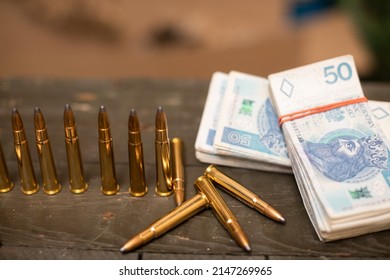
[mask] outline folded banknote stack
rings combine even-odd
[[[327,241],[345,238],[390,228],[390,163],[389,158],[390,112],[389,102],[367,101],[364,96],[352,56],[343,56],[271,75],[267,79],[233,71],[228,74],[218,72],[213,75],[195,146],[197,159],[204,162],[244,168],[286,173],[293,171],[306,209],[320,240]]]
[[[269,97],[269,84],[267,79],[234,71],[227,74],[217,72],[213,74],[195,145],[197,159],[203,162],[236,167],[284,173],[292,173],[291,164],[277,118]]]
[[[280,121],[292,164],[293,171],[307,211],[320,239],[325,241],[349,237],[390,228],[390,174],[389,143],[372,113],[364,96],[352,56],[344,56],[270,75],[271,97]]]

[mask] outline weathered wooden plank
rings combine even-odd
[[[37,248],[33,247],[11,246],[5,246],[0,249],[0,259],[3,260],[69,260],[99,260],[103,259],[110,260],[137,260],[141,257],[136,253],[131,253],[123,255],[116,252],[100,250],[84,250],[68,248]]]
[[[144,253],[146,254],[142,254],[142,259],[145,260],[162,260],[160,259],[169,260],[178,260],[176,259],[183,260],[265,260],[265,256],[251,255],[230,255],[226,254],[222,255],[217,255],[209,254],[205,255],[199,254],[169,254],[149,253]]]
[[[293,176],[227,167],[219,167],[226,173],[257,193],[283,213],[288,223],[284,225],[273,222],[224,193],[220,193],[237,217],[252,243],[252,253],[247,253],[238,247],[210,210],[205,210],[164,235],[129,255],[121,256],[119,249],[127,239],[174,208],[174,197],[163,198],[155,195],[154,123],[156,108],[161,104],[167,113],[170,137],[178,136],[184,139],[187,189],[187,199],[195,194],[193,181],[203,173],[207,165],[197,161],[194,155],[194,144],[207,92],[208,81],[168,81],[138,80],[109,81],[93,80],[34,80],[15,79],[0,82],[0,135],[11,176],[17,185],[13,191],[0,195],[0,258],[26,258],[31,253],[32,258],[52,259],[61,258],[99,258],[116,259],[127,258],[158,259],[167,256],[172,259],[257,258],[283,259],[320,258],[330,259],[345,258],[390,258],[390,237],[387,231],[329,243],[319,242],[305,210]],[[13,149],[10,116],[12,106],[17,106],[24,120],[37,176],[40,180],[33,128],[33,112],[35,105],[40,107],[46,120],[60,182],[64,189],[55,196],[45,195],[42,191],[32,196],[25,196],[20,191],[18,173]],[[69,193],[62,116],[65,103],[70,103],[74,111],[81,143],[85,172],[90,187],[86,193],[79,195]],[[120,192],[114,196],[105,196],[100,192],[99,163],[97,144],[97,115],[100,104],[106,106],[111,122]],[[140,118],[146,168],[146,180],[149,187],[148,195],[140,198],[131,197],[128,193],[129,176],[127,154],[127,121],[129,109],[135,107]],[[376,100],[390,100],[389,86],[369,85],[364,87],[368,96],[371,91]]]

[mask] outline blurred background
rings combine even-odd
[[[213,1],[195,0],[180,1],[91,0],[0,0],[0,77],[28,76],[78,78],[126,78],[133,77],[209,79],[213,72],[235,70],[261,76],[344,54],[353,54],[361,79],[390,81],[390,64],[388,52],[390,48],[390,1],[376,0],[272,0]]]

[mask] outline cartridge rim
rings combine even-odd
[[[54,195],[58,193],[62,190],[62,186],[58,184],[57,187],[57,189],[53,190],[48,190],[44,188],[44,190],[43,190],[45,194],[52,195]]]
[[[148,187],[145,186],[145,191],[141,192],[132,192],[131,190],[131,186],[129,190],[130,195],[134,196],[135,197],[140,197],[146,195],[148,191]]]
[[[159,191],[157,187],[156,186],[155,191],[159,196],[164,196],[162,197],[169,196],[173,193],[173,189],[166,192],[163,192]]]
[[[28,195],[32,195],[38,192],[40,188],[40,187],[41,186],[37,185],[36,184],[35,189],[31,190],[26,190],[22,188],[21,190],[23,194]]]
[[[74,186],[72,189],[72,186],[69,186],[70,191],[73,193],[78,194],[85,193],[83,192],[87,191],[88,187],[88,184],[86,183],[84,184],[82,184],[84,185],[78,188],[74,188]]]
[[[105,188],[102,186],[101,187],[101,192],[105,195],[109,195],[107,196],[114,195],[119,191],[120,187],[117,183],[116,188],[116,189],[111,191],[107,191],[103,189]]]
[[[11,191],[14,187],[15,186],[13,182],[9,182],[11,183],[6,187],[2,188],[0,188],[0,193],[5,193]]]

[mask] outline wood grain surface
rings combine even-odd
[[[160,198],[155,192],[154,124],[157,107],[162,105],[167,115],[170,138],[179,137],[184,140],[186,187],[186,199],[195,194],[194,180],[202,174],[208,165],[195,159],[194,145],[207,93],[209,81],[189,80],[155,80],[143,79],[121,80],[69,80],[23,79],[0,79],[0,137],[11,178],[15,183],[15,187],[10,193],[0,194],[0,259],[256,259],[390,259],[390,237],[389,230],[328,243],[320,242],[308,217],[293,176],[221,166],[220,169],[256,193],[279,210],[286,218],[286,225],[276,223],[259,214],[223,192],[221,194],[250,239],[253,251],[246,254],[234,241],[209,209],[204,210],[167,233],[135,251],[124,255],[119,252],[120,247],[131,237],[173,209],[175,205],[173,196]],[[23,119],[37,178],[41,183],[41,178],[36,148],[33,121],[34,108],[39,107],[45,117],[59,179],[63,187],[62,192],[52,196],[44,194],[42,190],[31,196],[23,195],[20,190],[20,183],[14,150],[11,123],[11,109],[17,107]],[[97,118],[100,105],[105,105],[110,119],[118,181],[121,189],[115,196],[105,196],[100,191],[100,172],[97,139]],[[75,115],[86,176],[89,186],[87,192],[77,195],[70,192],[69,187],[63,125],[63,110],[65,104],[70,104]],[[136,109],[140,122],[144,151],[146,179],[149,190],[145,197],[133,197],[129,195],[129,173],[127,143],[127,120],[131,107]],[[390,101],[390,84],[364,84],[365,93],[370,99]]]

